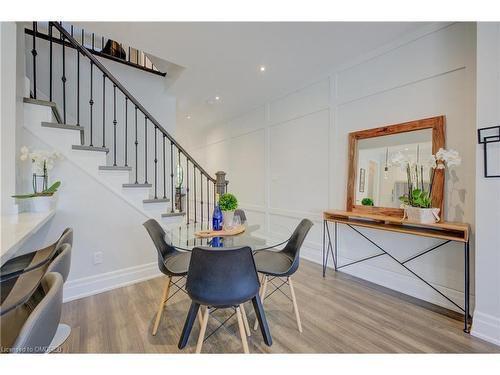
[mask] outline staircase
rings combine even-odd
[[[31,57],[26,69],[30,79],[31,98],[25,98],[25,126],[31,133],[62,153],[69,160],[146,215],[168,223],[184,220],[188,223],[209,221],[216,193],[226,191],[227,181],[216,182],[165,129],[154,117],[96,57],[96,53],[85,47],[87,35],[83,29],[79,40],[73,35],[73,25],[69,28],[61,23],[49,22],[46,34],[40,33],[38,24],[33,21],[31,30],[25,30],[29,36]],[[68,77],[67,70],[77,72]],[[73,49],[72,61],[68,54]],[[94,49],[94,33],[91,42]],[[67,65],[76,62],[76,67]]]

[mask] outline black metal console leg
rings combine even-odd
[[[322,269],[323,277],[325,277],[326,270],[325,253],[325,246],[326,242],[325,240],[326,232],[326,228],[327,222],[325,219],[323,222],[323,230],[322,255]]]
[[[334,263],[334,268],[336,272],[338,269],[337,265],[338,259],[338,235],[337,222],[335,222],[335,226],[334,237],[335,235],[334,242],[335,246],[334,251],[332,254],[333,259]]]
[[[253,298],[252,297],[252,302],[261,331],[264,341],[268,347],[272,345],[272,339],[270,331],[267,322],[261,300],[258,294]]]
[[[186,345],[188,341],[193,325],[193,324],[197,317],[198,311],[200,307],[200,305],[194,302],[192,302],[188,313],[178,345],[178,349],[183,349]]]
[[[469,246],[469,242],[467,241],[464,246],[464,250],[465,270],[464,275],[465,273],[465,285],[464,292],[465,296],[464,327],[464,332],[470,333],[469,325],[470,307],[470,265]]]

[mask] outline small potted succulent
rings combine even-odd
[[[230,193],[224,193],[219,198],[219,206],[223,214],[223,226],[228,228],[232,227],[233,224],[234,212],[238,206],[238,202],[236,197]]]
[[[432,192],[435,173],[436,169],[442,169],[449,168],[460,165],[461,159],[458,152],[454,150],[448,150],[441,148],[435,155],[431,155],[429,160],[422,163],[419,162],[413,163],[400,152],[397,153],[392,157],[391,164],[402,167],[406,171],[408,193],[398,198],[402,203],[402,208],[404,208],[404,217],[411,221],[419,223],[434,223],[440,221],[439,213],[441,209],[432,207]],[[427,169],[430,175],[430,181],[428,189],[425,188],[424,179],[424,171]]]
[[[30,198],[30,210],[34,212],[45,212],[55,208],[56,202],[56,193],[61,183],[60,181],[55,181],[52,185],[48,186],[48,171],[52,169],[56,160],[62,159],[61,153],[55,152],[51,152],[43,150],[35,150],[31,152],[25,145],[21,149],[20,161],[32,160],[32,179],[33,193],[25,194],[13,195],[14,198],[25,200]]]
[[[369,198],[367,197],[362,199],[361,204],[364,206],[374,206],[374,202],[372,198]]]

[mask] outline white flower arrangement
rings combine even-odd
[[[50,152],[45,150],[35,150],[31,152],[28,147],[24,146],[20,149],[21,154],[20,156],[20,160],[23,161],[30,159],[33,165],[33,173],[39,175],[43,175],[46,170],[53,170],[54,164],[57,160],[62,160],[63,156],[59,152],[55,151]]]
[[[431,200],[435,170],[442,170],[446,168],[451,168],[461,164],[461,158],[458,152],[452,149],[448,150],[440,148],[436,154],[431,156],[426,160],[422,162],[413,162],[405,155],[400,150],[391,156],[390,165],[400,167],[407,172],[408,186],[408,194],[399,198],[403,203],[404,206],[410,206],[424,208],[430,208],[432,203]],[[430,173],[430,178],[429,191],[425,191],[424,184],[424,169],[429,169]]]

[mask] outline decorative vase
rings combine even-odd
[[[404,218],[408,218],[408,221],[425,224],[439,222],[440,220],[439,214],[440,210],[439,208],[422,208],[406,206],[404,210]]]
[[[233,225],[234,214],[234,210],[230,210],[232,211],[223,211],[223,227],[229,229],[231,229]]]
[[[57,201],[57,194],[53,194],[52,196],[40,196],[32,198],[31,199],[31,212],[41,213],[51,211],[49,210],[55,209]]]

